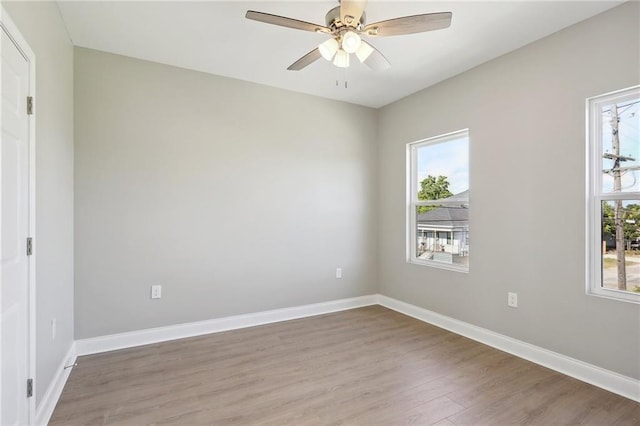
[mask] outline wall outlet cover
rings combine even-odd
[[[151,288],[151,299],[158,299],[162,297],[161,285],[152,285]]]

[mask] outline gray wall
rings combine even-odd
[[[379,160],[379,284],[381,293],[629,376],[640,379],[640,306],[585,295],[585,98],[639,83],[639,2],[630,2],[383,108],[380,112]],[[405,263],[405,143],[469,127],[470,131],[471,208],[470,215],[471,254],[469,275]],[[507,291],[519,293],[519,309],[506,307]]]
[[[374,183],[376,163],[376,110],[86,49],[75,48],[75,215],[76,338],[84,338],[376,293],[376,189]],[[150,300],[150,285],[163,285],[163,299]],[[335,280],[335,267],[343,267],[344,279]]]
[[[2,2],[5,8],[36,55],[36,238],[35,243],[36,265],[36,339],[37,387],[36,398],[39,402],[61,364],[73,341],[73,164],[73,49],[55,2]],[[57,335],[54,341],[51,337],[51,321],[54,317],[57,321]]]

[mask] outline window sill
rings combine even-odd
[[[623,291],[610,289],[594,289],[590,288],[585,292],[589,296],[593,296],[618,301],[630,303],[635,304],[640,304],[640,293],[631,293]]]
[[[439,269],[443,269],[452,271],[456,272],[467,273],[469,272],[469,266],[465,265],[451,264],[434,261],[418,259],[408,259],[407,263],[415,265],[430,267]]]

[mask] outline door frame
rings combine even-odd
[[[36,87],[36,59],[35,54],[3,6],[0,9],[0,31],[4,29],[28,63],[29,69],[29,96],[33,97],[34,103],[34,109],[33,114],[28,116],[29,128],[29,180],[28,185],[29,197],[28,216],[29,236],[34,240],[34,247],[33,254],[28,257],[28,313],[29,317],[28,336],[29,345],[27,366],[28,377],[33,379],[33,395],[28,401],[28,421],[30,425],[35,422],[37,390],[36,369],[36,262],[37,250],[36,227],[36,115],[37,108]]]

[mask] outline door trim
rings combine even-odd
[[[28,218],[29,228],[29,235],[34,241],[34,250],[33,255],[29,256],[28,277],[28,301],[29,323],[28,332],[29,350],[27,366],[28,376],[34,380],[33,397],[29,399],[28,404],[29,409],[28,418],[29,424],[33,424],[35,420],[35,413],[38,382],[36,378],[36,263],[38,244],[36,237],[36,169],[36,124],[37,108],[36,85],[36,59],[35,54],[3,6],[0,9],[0,30],[4,29],[28,63],[29,69],[29,94],[34,100],[34,114],[28,116],[29,126],[29,182],[28,186],[29,196]]]

